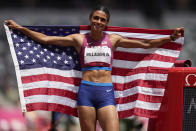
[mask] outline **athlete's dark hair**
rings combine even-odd
[[[89,16],[91,18],[94,12],[97,11],[102,11],[106,13],[107,17],[107,21],[109,22],[110,17],[110,13],[108,9],[105,7],[101,5],[100,5],[96,7],[92,9],[92,10]]]

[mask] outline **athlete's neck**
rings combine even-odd
[[[104,34],[101,30],[101,32],[95,31],[91,31],[90,34],[90,38],[96,41],[97,41],[103,38]]]

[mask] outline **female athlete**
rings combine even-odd
[[[6,25],[10,28],[19,30],[36,41],[43,44],[51,44],[61,46],[73,46],[77,51],[80,55],[80,58],[82,70],[82,80],[79,88],[77,102],[77,107],[80,121],[81,131],[95,131],[96,121],[98,120],[103,131],[119,131],[119,124],[117,112],[115,106],[114,92],[112,83],[111,70],[112,66],[113,54],[117,47],[132,48],[152,48],[160,46],[166,42],[173,41],[180,37],[182,32],[185,28],[176,28],[171,36],[163,38],[145,41],[133,40],[128,39],[116,34],[108,34],[103,32],[109,22],[110,16],[108,9],[102,6],[100,6],[94,9],[93,9],[89,16],[91,31],[90,29],[90,33],[82,34],[74,34],[63,37],[55,36],[48,36],[28,29],[17,24],[11,20],[6,21]]]

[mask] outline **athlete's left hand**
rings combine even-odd
[[[180,27],[182,28],[178,28],[174,29],[174,31],[172,35],[174,39],[175,40],[182,36],[182,35],[184,32],[184,27]]]

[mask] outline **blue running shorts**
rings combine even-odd
[[[116,105],[115,102],[114,91],[112,83],[98,83],[82,80],[79,88],[77,101],[77,105],[80,106],[86,106],[95,107],[97,109],[104,107],[104,106],[113,105],[115,106]]]

